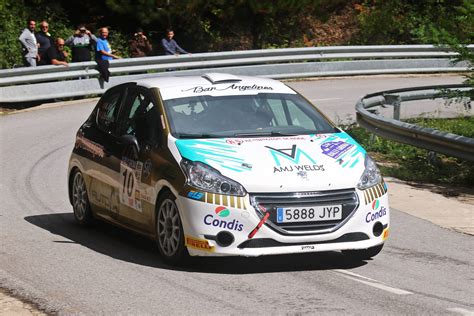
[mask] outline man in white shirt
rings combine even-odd
[[[36,39],[34,32],[35,30],[36,24],[34,20],[29,20],[28,23],[27,28],[24,29],[19,38],[19,42],[20,41],[23,47],[24,56],[24,60],[25,66],[30,67],[35,67],[37,62],[39,59],[38,51],[38,47]]]

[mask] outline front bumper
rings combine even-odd
[[[390,222],[388,196],[384,183],[383,186],[362,191],[355,189],[355,194],[359,202],[352,213],[338,225],[328,229],[300,232],[296,234],[282,232],[269,222],[264,221],[262,211],[258,211],[256,204],[252,205],[250,195],[243,197],[225,196],[189,190],[183,191],[176,200],[180,213],[189,253],[193,256],[253,256],[310,252],[333,251],[352,249],[366,249],[383,243],[388,236]],[[221,239],[226,241],[224,246]],[[225,235],[225,239],[219,238]]]

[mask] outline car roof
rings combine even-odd
[[[294,94],[295,92],[283,83],[275,80],[265,78],[246,76],[240,76],[223,73],[207,73],[200,76],[177,76],[149,78],[135,81],[139,85],[148,88],[156,88],[160,89],[163,99],[169,99],[179,97],[189,96],[199,94],[219,95],[242,94],[255,94],[260,92],[283,93],[289,93]]]

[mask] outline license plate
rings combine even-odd
[[[299,207],[277,208],[277,222],[280,223],[309,222],[320,221],[325,221],[338,220],[342,219],[342,205],[333,205],[329,206],[319,206]]]

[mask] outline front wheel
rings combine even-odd
[[[182,263],[188,256],[187,248],[185,247],[184,238],[184,234],[177,206],[175,202],[176,199],[174,195],[169,192],[165,192],[160,198],[157,204],[158,208],[157,210],[156,231],[158,248],[165,261],[171,264],[175,264]]]
[[[86,185],[82,173],[79,171],[75,171],[73,178],[71,191],[72,193],[72,201],[74,216],[77,222],[82,225],[87,225],[92,224],[94,220],[93,217],[88,197]]]
[[[342,254],[353,259],[358,260],[367,260],[379,254],[382,249],[384,245],[385,244],[380,244],[382,245],[375,246],[367,249],[349,250],[342,250]]]

